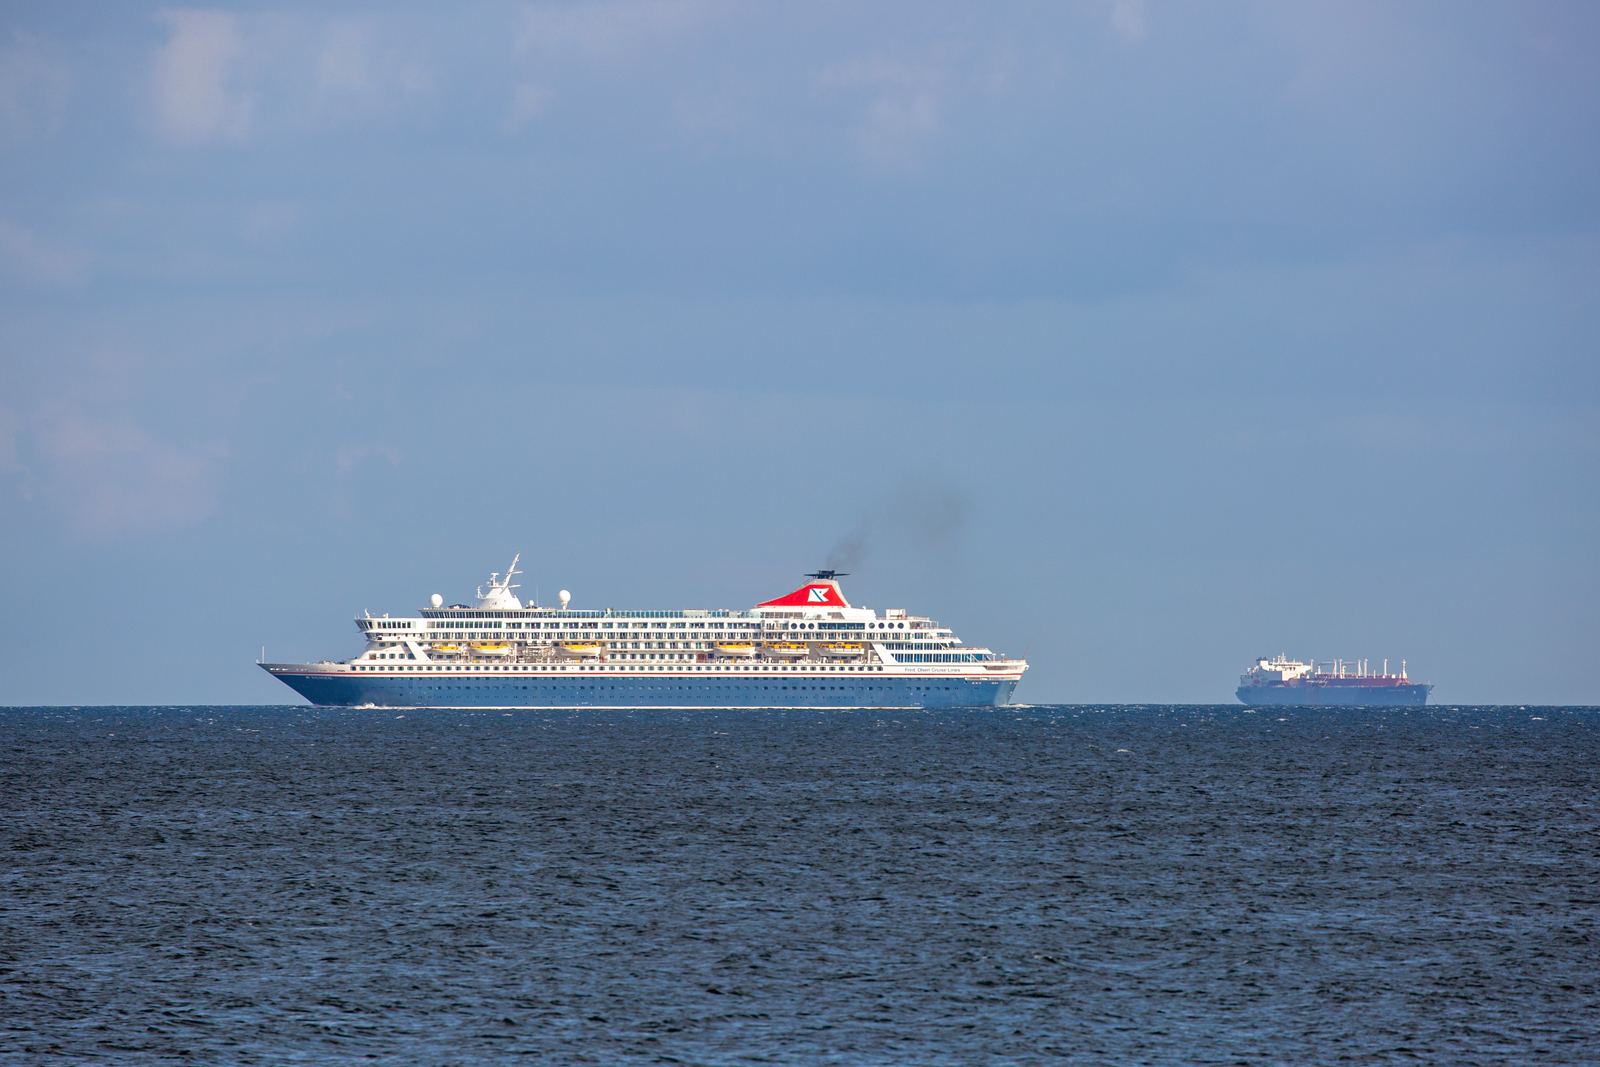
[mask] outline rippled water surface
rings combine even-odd
[[[964,712],[394,711],[179,707],[1,710],[0,1063],[549,1063],[824,1064],[1600,1063],[1600,710],[1531,708],[1250,711],[1207,707],[1028,708]]]

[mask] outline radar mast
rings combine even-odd
[[[516,569],[521,554],[517,552],[502,581],[499,572],[492,572],[487,594],[482,586],[478,586],[478,608],[491,609],[519,609],[523,606],[511,591],[520,586],[512,584],[513,577],[521,572]]]

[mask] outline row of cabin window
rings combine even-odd
[[[437,620],[462,619],[483,619],[528,618],[536,615],[532,612],[521,613],[515,612],[465,612],[457,614],[434,614],[426,617]],[[641,613],[620,612],[610,617],[614,619],[633,619],[682,618],[677,612]],[[602,618],[601,612],[571,617],[595,620]],[[723,618],[752,618],[752,616],[740,616],[738,612],[721,616]],[[667,625],[664,623],[636,623],[633,625]],[[616,622],[617,626],[628,626],[628,622]],[[675,622],[670,625],[683,626],[686,622]],[[686,625],[702,625],[702,622],[693,622]]]
[[[683,630],[638,630],[638,633],[626,632],[626,638],[669,637],[700,637],[705,638],[720,637],[733,633],[734,637],[760,637],[758,630],[694,630],[690,633]],[[607,638],[622,637],[622,630],[599,630],[580,630],[538,630],[539,637],[563,637],[582,633],[582,637],[603,637]],[[455,632],[450,626],[431,631],[427,637],[434,637],[440,633]],[[523,633],[532,633],[523,629]]]
[[[542,632],[538,636],[552,640],[569,640],[605,638],[609,640],[616,640],[616,634],[597,634],[574,631],[553,631],[548,633]],[[922,650],[948,648],[950,644],[943,642],[885,642],[886,647],[892,650]],[[426,637],[432,640],[462,640],[483,634],[475,633],[434,631]],[[750,636],[737,631],[729,632],[706,632],[702,638],[712,641],[737,639]],[[641,640],[666,640],[671,637],[682,637],[687,636],[663,631],[651,634],[641,633],[629,637],[637,637]],[[788,636],[779,633],[778,637]]]
[[[564,628],[556,624],[545,624],[549,632],[541,631],[541,635],[553,639],[570,639],[580,636],[595,638],[611,635],[591,631],[580,634],[570,627]],[[730,632],[735,636],[754,636],[759,626],[744,627],[736,624],[725,628],[710,628],[715,631],[701,631],[709,640],[727,639]],[[656,631],[653,636],[657,639],[664,639],[670,636],[690,636],[676,632]],[[831,631],[844,630],[847,624],[823,625],[823,629]],[[925,644],[905,645],[890,645],[896,648],[926,648]],[[643,639],[651,635],[642,632],[634,636]],[[464,630],[472,628],[464,623],[458,627]],[[513,623],[508,628],[516,629],[521,625]],[[931,632],[928,636],[944,636]],[[537,624],[530,624],[530,628],[537,628]],[[431,636],[436,637],[439,631],[435,631]]]
[[[486,620],[439,621],[438,629],[543,629],[547,630],[594,629],[651,629],[649,623],[584,623],[575,627],[569,623],[556,622],[536,623],[511,623],[493,627],[472,625]],[[906,623],[825,623],[784,624],[786,629],[858,630],[869,629],[905,629]],[[723,623],[676,623],[672,629],[725,630],[757,631],[763,628],[760,623]],[[409,621],[384,621],[375,622],[375,629],[409,629],[413,624]]]
[[[704,646],[716,644],[721,639],[705,635],[709,640],[697,641],[630,641],[609,640],[604,642],[608,647],[623,648],[630,647],[661,648],[694,648],[698,649]],[[573,634],[552,634],[548,636],[556,640],[574,640],[583,639],[583,635]],[[450,640],[461,640],[465,638],[452,638],[442,634],[435,634],[434,638],[439,641]]]
[[[477,620],[448,621],[436,620],[431,628],[444,630],[463,629],[561,630],[627,630],[632,629],[647,630],[651,628],[648,624],[635,624],[631,627],[627,624],[594,623],[576,624],[554,623],[511,623],[488,625],[482,624]],[[719,631],[732,630],[744,632],[755,632],[761,630],[760,624],[703,624],[695,623],[686,627],[679,623],[679,628],[700,631]]]

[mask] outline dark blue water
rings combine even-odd
[[[969,712],[396,712],[245,708],[8,709],[1,711],[0,1063],[787,1064],[1507,1064],[1600,1062],[1600,711],[1589,709],[1034,708]]]

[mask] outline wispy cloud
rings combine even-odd
[[[511,112],[507,122],[508,129],[516,129],[542,114],[550,101],[554,96],[554,91],[547,86],[534,81],[525,81],[515,86],[513,93]]]
[[[0,404],[0,475],[21,476],[25,478],[28,472],[20,460],[19,445],[20,421],[14,411]],[[23,482],[23,496],[31,495],[31,489]]]
[[[865,92],[868,96],[854,136],[864,156],[875,165],[893,165],[914,161],[926,143],[941,131],[943,124],[943,95],[947,79],[942,65],[936,63],[910,64],[879,57],[858,58],[817,72],[814,79],[823,90]]]
[[[167,10],[159,15],[170,31],[169,40],[157,50],[151,75],[157,126],[168,139],[182,144],[220,140],[242,142],[249,138],[257,97],[240,85],[245,48],[235,15],[218,10]]]
[[[54,132],[60,125],[73,82],[71,71],[66,65],[50,61],[37,39],[14,33],[10,46],[0,50],[0,125],[14,135]]]
[[[1144,0],[1112,0],[1110,7],[1110,23],[1113,30],[1128,43],[1135,43],[1143,39],[1149,31],[1149,18]]]
[[[540,5],[524,7],[514,44],[518,56],[539,53],[568,55],[594,60],[624,59],[674,42],[720,6],[699,0],[595,0],[574,5]]]
[[[297,203],[283,201],[263,201],[252,206],[245,212],[242,234],[248,244],[260,248],[282,246],[301,226],[303,212]]]
[[[322,92],[342,94],[369,105],[376,103],[380,95],[370,70],[370,43],[366,27],[354,20],[338,20],[329,26],[317,63],[317,86]]]
[[[228,448],[221,440],[187,447],[160,440],[126,416],[108,415],[68,404],[44,411],[25,430],[26,443],[37,461],[29,465],[30,478],[45,495],[63,505],[79,534],[98,538],[190,526],[213,511]]]
[[[434,87],[434,76],[428,63],[412,49],[380,33],[381,27],[367,20],[335,19],[325,27],[315,63],[316,92],[323,112],[337,117],[385,110],[409,97],[430,92]]]
[[[543,113],[558,94],[551,85],[553,68],[575,60],[590,63],[613,63],[632,59],[676,44],[727,5],[709,0],[591,0],[573,5],[544,4],[523,6],[513,38],[513,49],[523,71],[514,88],[507,128],[516,129]]]
[[[71,283],[83,279],[91,260],[88,254],[58,247],[41,239],[32,231],[0,218],[0,271],[14,279],[37,283],[56,284]]]
[[[219,10],[165,10],[159,15],[168,37],[153,53],[150,81],[155,129],[173,144],[242,143],[252,140],[258,130],[328,125],[393,113],[410,100],[431,95],[437,84],[427,44],[404,19],[338,17],[321,21],[286,15],[241,15]]]
[[[336,465],[340,474],[348,474],[371,458],[385,458],[391,466],[397,467],[403,455],[396,449],[389,446],[375,446],[344,443],[339,446],[335,455]]]

